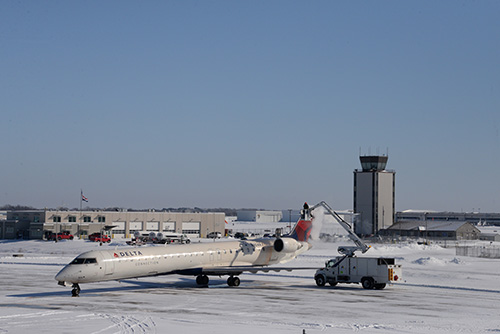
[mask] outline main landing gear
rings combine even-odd
[[[227,284],[230,286],[239,286],[240,284],[240,279],[236,276],[230,276],[227,280]]]
[[[196,283],[201,286],[208,286],[209,279],[207,275],[198,275],[196,279]]]
[[[73,288],[72,291],[72,297],[79,297],[79,294],[81,290],[79,286],[79,284],[75,283],[74,283],[72,287]]]
[[[200,286],[204,286],[204,287],[208,286],[209,280],[208,276],[204,274],[200,275],[198,275],[196,279],[196,283]],[[240,285],[240,281],[239,277],[231,275],[227,280],[228,287],[229,286],[238,286]]]

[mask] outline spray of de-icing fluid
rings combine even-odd
[[[312,240],[317,241],[319,240],[319,235],[320,235],[325,217],[325,213],[323,208],[321,207],[317,207],[312,211],[313,221],[311,232],[310,236]]]

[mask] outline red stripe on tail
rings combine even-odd
[[[294,239],[298,241],[308,241],[309,238],[311,233],[312,227],[312,221],[310,220],[304,220],[300,219],[297,223],[292,232],[289,236]]]

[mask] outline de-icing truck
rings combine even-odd
[[[317,270],[314,277],[317,285],[323,287],[327,282],[332,286],[342,283],[360,283],[366,289],[381,289],[385,288],[386,284],[401,281],[402,277],[402,270],[401,265],[395,265],[395,258],[371,257],[355,257],[354,252],[359,250],[365,253],[369,248],[352,230],[351,226],[336,213],[326,202],[323,201],[318,204],[310,208],[310,211],[320,206],[324,208],[328,214],[332,215],[337,221],[348,233],[350,238],[356,245],[348,247],[342,246],[338,247],[338,252],[343,255],[332,259],[326,262],[325,267]]]

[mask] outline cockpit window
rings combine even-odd
[[[73,264],[86,264],[97,263],[97,262],[96,258],[76,258],[70,263]]]

